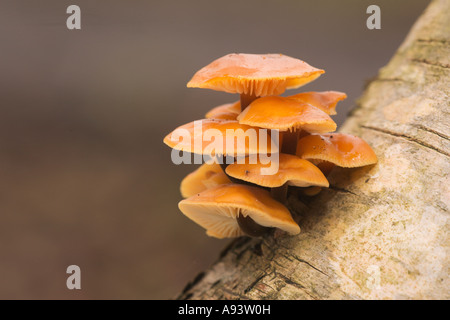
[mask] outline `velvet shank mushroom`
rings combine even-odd
[[[251,154],[278,152],[278,141],[272,141],[270,134],[264,136],[260,136],[260,131],[253,127],[241,124],[237,121],[233,120],[209,119],[199,120],[180,126],[164,138],[164,143],[170,147],[178,150],[192,153],[203,154],[214,156],[218,155],[241,156]],[[205,136],[204,132],[209,132],[218,134],[214,138]],[[223,150],[217,150],[214,146],[222,146]],[[247,133],[250,132],[255,134],[252,136]],[[276,150],[272,150],[272,146],[275,146]],[[238,143],[238,141],[244,141],[244,143]],[[250,140],[253,137],[254,141]]]
[[[276,129],[288,133],[283,135],[286,140],[283,141],[282,152],[291,154],[295,154],[298,133],[302,130],[311,133],[324,133],[336,131],[336,124],[330,117],[330,116],[321,110],[307,103],[286,97],[272,96],[257,99],[250,104],[237,118],[240,124],[270,129]],[[293,135],[293,139],[289,138]]]
[[[293,155],[283,154],[279,154],[279,167],[277,173],[270,175],[261,175],[261,169],[268,166],[260,163],[253,164],[245,163],[241,164],[235,163],[230,165],[226,168],[226,172],[229,176],[261,186],[270,188],[281,187],[286,183],[289,185],[299,187],[306,187],[313,186],[328,187],[329,184],[326,178],[318,168],[310,162]]]
[[[322,74],[325,70],[315,68],[300,60],[280,54],[229,54],[214,61],[197,72],[187,84],[188,87],[197,88],[205,88],[232,93],[236,93],[240,94],[241,106],[241,110],[245,109],[249,103],[259,97],[271,95],[278,95],[282,93],[287,89],[296,88],[314,80]]]
[[[347,98],[347,96],[345,93],[336,91],[327,91],[323,92],[307,92],[301,93],[294,95],[288,97],[294,99],[295,99],[309,104],[320,109],[329,115],[335,115],[337,114],[335,109],[338,102]]]
[[[208,235],[219,238],[243,236],[260,236],[272,228],[279,228],[290,234],[297,234],[301,230],[283,203],[286,199],[288,186],[302,187],[306,194],[312,195],[329,185],[325,174],[335,165],[346,167],[356,167],[375,163],[377,159],[375,153],[361,138],[335,132],[336,124],[329,116],[336,114],[336,104],[347,97],[345,93],[334,91],[300,93],[286,97],[278,96],[288,89],[297,88],[314,80],[325,72],[300,60],[280,54],[229,54],[214,61],[197,72],[188,83],[188,87],[203,88],[240,94],[240,101],[217,106],[207,113],[206,118],[180,126],[164,138],[164,143],[175,150],[214,157],[225,156],[240,158],[230,165],[204,164],[183,179],[180,188],[184,200],[179,203],[179,209],[188,217],[206,229]],[[261,173],[267,167],[262,160],[262,154],[279,156],[278,171],[271,175]],[[279,141],[275,141],[276,134],[268,133],[267,129],[280,131]],[[254,158],[254,154],[258,156],[256,162],[239,160]],[[271,188],[270,192],[263,188]]]
[[[377,161],[377,156],[369,145],[361,138],[349,134],[339,133],[333,133],[331,134],[310,135],[300,139],[297,148],[297,155],[304,159],[320,161],[330,164],[332,166],[336,165],[340,167],[345,167],[349,168],[358,167],[375,164]]]
[[[289,211],[285,206],[271,198],[269,192],[260,188],[236,184],[225,184],[204,191],[180,202],[179,209],[189,218],[204,228],[209,236],[218,238],[237,237],[244,235],[257,236],[264,234],[268,228],[278,228],[285,231],[290,234],[297,234],[301,231],[297,223],[293,220]]]

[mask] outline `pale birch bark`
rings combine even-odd
[[[178,298],[185,299],[450,299],[448,222],[450,199],[450,103],[449,99],[450,77],[450,0],[434,0],[411,30],[406,39],[388,65],[380,70],[378,77],[368,85],[354,112],[350,115],[341,131],[362,137],[372,146],[379,158],[378,165],[356,169],[335,169],[330,176],[331,187],[302,205],[295,193],[289,196],[289,205],[303,230],[299,236],[291,237],[277,233],[258,239],[241,238],[234,241],[223,252],[217,262],[188,285]]]

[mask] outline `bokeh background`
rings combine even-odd
[[[0,299],[171,299],[200,271],[214,262],[228,241],[206,237],[203,230],[178,212],[179,181],[197,165],[172,165],[169,148],[162,143],[163,137],[177,126],[203,117],[205,112],[216,105],[237,100],[238,96],[207,90],[186,88],[186,83],[197,70],[217,58],[232,52],[259,53],[284,53],[326,70],[326,74],[302,89],[306,90],[338,90],[348,93],[348,99],[338,106],[337,123],[341,124],[368,80],[389,60],[429,1],[351,0],[285,0],[171,1],[105,0],[41,1],[0,0]],[[72,264],[80,265],[82,290],[69,291],[66,287],[66,267]],[[82,30],[69,31],[66,27],[66,8],[71,4],[80,5]],[[366,9],[371,3],[381,6],[381,30],[368,30]]]

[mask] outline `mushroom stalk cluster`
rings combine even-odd
[[[239,101],[218,106],[209,111],[203,119],[180,126],[165,137],[164,141],[169,147],[185,152],[211,155],[211,138],[206,132],[210,129],[221,134],[222,144],[228,147],[213,155],[218,159],[234,158],[233,164],[205,163],[183,179],[180,189],[184,199],[179,204],[180,210],[188,217],[204,228],[209,236],[220,238],[243,236],[260,236],[275,227],[291,234],[300,233],[300,228],[284,204],[289,187],[302,188],[305,195],[315,195],[324,187],[330,186],[326,177],[334,166],[349,167],[366,166],[377,162],[377,157],[368,144],[360,138],[341,133],[333,133],[337,126],[330,116],[336,114],[336,104],[347,97],[344,93],[335,91],[315,92],[305,92],[285,97],[279,96],[287,89],[297,88],[315,79],[325,72],[297,59],[279,54],[229,54],[214,61],[197,72],[189,82],[187,87],[204,88],[240,94]],[[261,173],[271,165],[261,159],[263,154],[277,155],[278,169],[270,174]],[[245,133],[252,129],[258,142],[252,145]],[[232,144],[232,149],[228,148],[229,141],[243,139],[244,143]],[[195,128],[199,122],[203,131],[199,134]],[[273,136],[280,137],[273,148]],[[188,134],[189,138],[179,135],[181,131]],[[280,135],[271,135],[274,129]],[[233,137],[228,136],[231,129]],[[264,134],[264,129],[270,133]]]

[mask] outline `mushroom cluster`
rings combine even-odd
[[[342,133],[333,133],[337,126],[330,116],[336,114],[336,104],[347,97],[345,93],[335,91],[315,92],[305,92],[285,97],[279,96],[287,89],[297,88],[316,79],[324,72],[300,60],[280,54],[229,54],[214,61],[198,71],[188,83],[188,87],[210,89],[240,94],[239,101],[218,106],[206,113],[205,118],[181,126],[165,137],[164,143],[175,150],[197,154],[212,156],[211,161],[206,162],[182,180],[180,190],[184,199],[178,205],[182,213],[204,228],[209,236],[220,238],[243,236],[260,236],[272,228],[278,228],[290,234],[300,233],[300,228],[285,205],[288,188],[302,188],[305,195],[314,195],[329,184],[326,177],[334,166],[351,168],[377,163],[377,157],[368,144],[360,138]],[[261,155],[277,155],[277,171],[269,174],[262,173],[271,165]],[[254,144],[246,133],[252,128],[258,143]],[[207,130],[212,130],[218,134],[213,140]],[[245,142],[236,144],[235,139]]]

